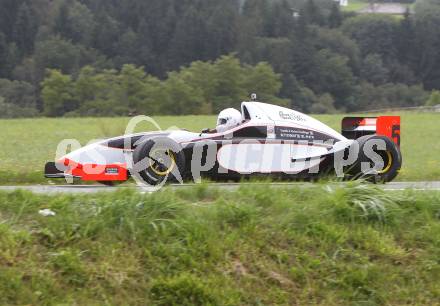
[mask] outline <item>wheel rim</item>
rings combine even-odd
[[[165,176],[172,172],[176,164],[174,152],[170,150],[156,150],[150,154],[149,162],[149,166],[148,168],[152,170],[153,173],[159,176]],[[169,165],[167,165],[167,162],[169,162]]]
[[[384,161],[384,168],[381,170],[377,171],[379,175],[380,174],[383,174],[389,171],[393,163],[393,159],[392,155],[390,151],[385,151],[386,157]]]

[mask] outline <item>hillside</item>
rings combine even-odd
[[[230,84],[241,84],[235,80],[237,65],[226,66],[219,72],[220,80],[214,89],[200,81],[195,88],[190,74],[183,76],[178,70],[200,61],[211,64],[226,55],[235,55],[241,67],[254,66],[265,61],[278,76],[274,88],[275,96],[304,111],[335,112],[367,110],[371,105],[362,102],[366,100],[384,107],[397,106],[417,106],[425,103],[431,90],[440,89],[440,56],[437,51],[439,42],[440,6],[433,0],[418,1],[414,6],[414,14],[406,14],[401,18],[376,14],[364,14],[342,11],[336,2],[320,0],[294,1],[240,0],[140,0],[126,1],[80,0],[0,0],[0,107],[5,110],[0,117],[61,116],[75,114],[86,115],[85,109],[91,108],[89,115],[98,116],[107,115],[115,100],[120,104],[119,115],[127,115],[134,111],[145,113],[145,107],[136,101],[143,99],[156,99],[155,92],[162,92],[156,109],[151,109],[151,114],[171,114],[165,102],[176,97],[184,97],[193,114],[215,113],[218,106],[212,99],[230,101],[244,96]],[[119,90],[118,94],[106,92],[97,81],[88,88],[74,86],[84,76],[97,79]],[[63,97],[63,104],[53,113],[51,99],[44,92]],[[129,80],[124,78],[127,65],[138,70]],[[254,87],[251,92],[265,91],[264,82]],[[197,108],[191,103],[205,104],[203,108]],[[53,81],[53,75],[59,73],[63,76]]]

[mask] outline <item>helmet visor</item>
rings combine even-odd
[[[223,125],[227,123],[227,119],[225,118],[219,118],[218,121],[218,125]]]

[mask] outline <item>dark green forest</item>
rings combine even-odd
[[[348,112],[385,108],[424,105],[440,86],[440,0],[418,0],[404,16],[365,14],[341,11],[337,2],[328,0],[68,0],[0,0],[0,117],[60,116],[105,116],[139,114],[212,114],[224,107],[235,106],[251,92],[257,92],[262,100],[289,106],[305,112]]]

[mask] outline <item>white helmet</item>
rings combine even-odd
[[[242,120],[242,116],[241,113],[237,110],[233,108],[229,108],[220,112],[218,117],[216,130],[218,131],[216,132],[223,132],[237,126],[241,124]]]

